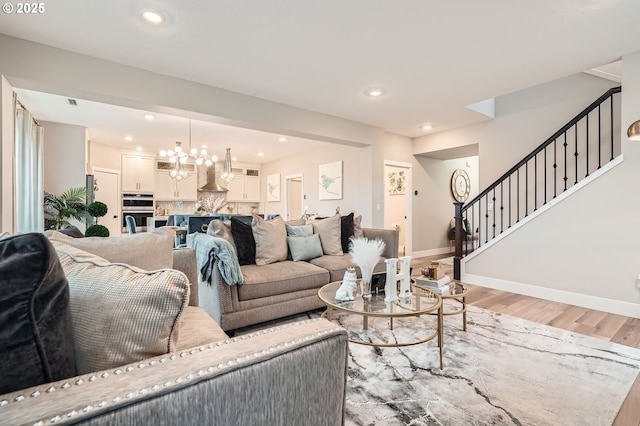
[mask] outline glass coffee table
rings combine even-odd
[[[463,331],[467,332],[467,315],[466,296],[468,292],[467,287],[458,281],[452,281],[449,292],[441,295],[443,301],[448,300],[456,302],[460,305],[458,308],[449,309],[445,309],[443,304],[443,316],[457,315],[462,314],[463,326]]]
[[[363,299],[356,285],[355,300],[351,301],[336,301],[335,297],[337,289],[341,286],[341,281],[336,281],[323,286],[318,293],[321,300],[327,304],[326,316],[330,321],[334,310],[363,316],[363,330],[367,330],[369,326],[369,317],[381,317],[388,318],[390,329],[394,330],[393,318],[415,317],[419,319],[422,315],[437,315],[437,327],[433,333],[415,341],[388,343],[380,343],[360,340],[350,337],[350,341],[354,343],[378,347],[395,347],[415,345],[427,342],[437,338],[439,348],[440,368],[443,369],[442,352],[442,298],[436,293],[428,289],[412,286],[412,296],[405,299],[401,298],[393,302],[384,302],[385,293],[373,294],[370,299]]]

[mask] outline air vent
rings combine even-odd
[[[77,106],[77,101],[75,99],[69,98],[68,97],[68,101],[69,105],[76,106]]]

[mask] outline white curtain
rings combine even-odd
[[[15,133],[16,141],[16,184],[15,188],[16,206],[16,230],[21,233],[30,232],[42,232],[44,228],[44,209],[43,202],[44,198],[43,183],[43,142],[44,130],[42,126],[36,125],[30,112],[26,110],[18,108],[16,112]]]

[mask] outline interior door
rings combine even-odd
[[[411,243],[411,233],[412,231],[410,213],[412,200],[411,195],[411,165],[397,162],[385,161],[385,191],[384,216],[385,228],[391,229],[395,228],[399,230],[399,255],[411,255],[412,250]]]
[[[94,197],[95,201],[100,201],[106,204],[108,209],[107,214],[103,217],[99,218],[99,224],[106,226],[109,230],[111,236],[121,234],[120,216],[121,202],[119,189],[120,173],[116,170],[97,168],[93,168],[94,180]]]
[[[295,175],[285,176],[285,214],[286,220],[289,220],[301,218],[304,212],[303,209],[304,198],[303,189],[303,178],[302,174],[297,174]]]

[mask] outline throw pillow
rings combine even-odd
[[[77,238],[84,238],[84,234],[75,226],[68,226],[68,227],[60,229],[59,232],[72,237]]]
[[[329,218],[311,221],[314,229],[314,233],[319,235],[324,255],[343,255],[341,239],[341,218],[338,214]]]
[[[364,232],[362,229],[361,224],[362,216],[360,215],[356,217],[354,217],[354,237],[357,238],[363,238],[364,236]]]
[[[233,217],[231,219],[231,229],[237,252],[239,264],[242,265],[255,264],[256,251],[256,247],[251,225]]]
[[[211,235],[215,237],[224,239],[230,243],[236,253],[237,251],[235,243],[233,237],[231,229],[231,221],[222,221],[218,219],[210,220],[207,230],[207,234]]]
[[[286,238],[292,255],[292,260],[297,261],[303,261],[313,259],[322,256],[323,252],[319,236],[318,234],[313,234],[309,236],[290,236]]]
[[[28,233],[5,238],[0,241],[0,340],[2,344],[0,348],[0,394],[71,377],[76,375],[75,358],[74,358],[68,284],[54,248],[44,235],[39,233]]]
[[[354,214],[350,213],[349,215],[341,217],[341,244],[343,253],[349,253],[349,246],[350,240],[354,235]]]
[[[97,256],[58,241],[52,241],[69,283],[71,315],[73,319],[73,339],[78,373],[82,374],[115,367],[174,351],[181,318],[189,300],[189,283],[187,277],[180,271],[169,269],[146,271],[121,263],[111,263]]]
[[[270,220],[266,220],[254,214],[251,226],[255,242],[255,248],[256,252],[255,261],[256,265],[261,266],[280,261],[286,260],[288,254],[287,239],[287,234],[284,222],[280,216],[274,218]]]
[[[61,242],[88,252],[114,263],[125,263],[146,270],[154,270],[173,267],[173,248],[175,236],[175,230],[160,228],[151,232],[147,232],[109,237],[97,237],[73,238],[56,231],[46,231],[45,235],[52,241]]]
[[[472,233],[471,226],[468,219],[466,217],[463,221],[463,226],[464,230],[467,235],[471,235]]]
[[[306,220],[302,218],[298,219],[294,219],[286,221],[286,224],[294,226],[304,225],[306,224]]]
[[[313,235],[313,224],[294,225],[290,225],[288,222],[286,225],[287,236],[308,236]]]

